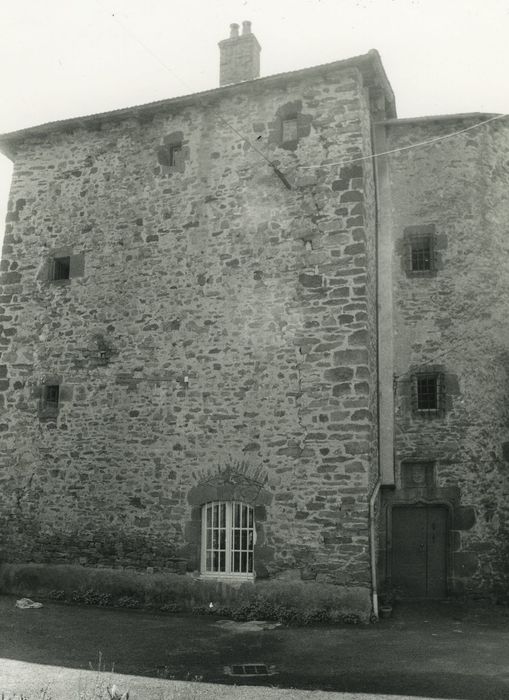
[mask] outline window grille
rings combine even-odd
[[[436,410],[438,406],[438,396],[437,379],[436,375],[422,375],[417,377],[417,410]]]
[[[53,261],[51,279],[56,281],[57,280],[65,280],[70,278],[70,256],[54,258]]]
[[[430,236],[425,237],[420,237],[416,240],[412,241],[411,248],[411,270],[417,272],[432,270],[432,248]]]
[[[284,143],[292,141],[296,141],[298,138],[298,126],[297,117],[287,119],[283,120],[282,125],[282,142]]]
[[[412,402],[414,413],[435,416],[444,414],[445,405],[445,382],[443,373],[418,373],[413,376],[412,381]]]
[[[245,664],[234,664],[230,666],[225,666],[224,671],[225,675],[234,676],[246,676],[250,677],[263,676],[269,676],[277,674],[274,664],[269,666],[263,663],[247,663]]]
[[[411,233],[407,232],[406,236],[407,254],[407,266],[408,272],[412,274],[429,273],[435,271],[436,267],[435,262],[435,248],[434,235],[432,232],[422,233]]]
[[[253,560],[255,529],[254,531],[254,514],[251,506],[238,502],[212,502],[204,505],[202,515],[202,574],[247,577],[253,577]]]

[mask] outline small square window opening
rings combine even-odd
[[[297,118],[291,118],[283,120],[282,125],[282,142],[284,143],[292,141],[296,141],[298,138],[298,128]]]
[[[182,144],[172,144],[169,148],[169,158],[170,166],[175,166],[179,165],[181,161],[182,151]]]
[[[53,262],[52,279],[55,280],[65,280],[70,278],[70,256],[54,258]]]
[[[58,415],[60,390],[59,385],[43,385],[39,406],[39,416],[42,418],[54,418]]]
[[[417,410],[436,410],[439,408],[438,401],[438,380],[437,375],[420,375],[416,378]]]
[[[425,272],[434,270],[433,257],[433,240],[431,235],[424,235],[422,236],[416,236],[411,238],[409,243],[410,247],[410,268],[411,272]]]
[[[43,399],[45,408],[51,410],[57,410],[59,402],[59,385],[48,385],[44,387]]]

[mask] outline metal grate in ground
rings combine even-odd
[[[233,677],[249,677],[270,676],[276,674],[276,670],[274,665],[269,665],[262,663],[246,663],[242,664],[234,664],[224,667],[224,674]]]

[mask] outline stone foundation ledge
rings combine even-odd
[[[173,573],[148,573],[122,569],[94,568],[77,565],[60,565],[4,562],[0,566],[0,593],[27,597],[37,600],[50,600],[89,605],[148,608],[172,612],[206,611],[212,602],[212,609],[235,608],[260,600],[267,604],[289,608],[305,613],[311,611],[326,611],[331,620],[354,616],[361,622],[369,622],[371,610],[370,590],[366,587],[334,585],[312,581],[287,581],[274,579],[243,583],[239,586],[213,580],[201,579],[191,575],[180,575]]]

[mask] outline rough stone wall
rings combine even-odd
[[[441,502],[450,507],[449,589],[458,593],[507,590],[509,509],[508,504],[508,385],[507,381],[509,336],[506,319],[509,296],[508,228],[509,212],[509,131],[505,122],[495,122],[422,148],[403,151],[390,157],[394,238],[393,278],[394,282],[396,429],[396,491],[387,496],[386,503],[424,501]],[[412,413],[409,378],[413,369],[437,368],[445,374],[445,413],[442,417],[423,418]],[[435,226],[436,274],[413,277],[406,272],[404,230],[408,227]],[[389,150],[454,132],[475,123],[478,119],[401,124],[387,128]],[[436,483],[431,489],[401,490],[401,463],[408,459],[435,461]]]
[[[231,499],[230,476],[263,484],[263,497],[256,509],[258,538],[254,557],[259,577],[303,569],[319,581],[360,585],[369,582],[367,499],[374,448],[373,410],[375,390],[373,265],[366,263],[375,243],[372,210],[372,170],[361,165],[303,170],[297,166],[349,159],[371,152],[360,74],[350,69],[264,88],[263,81],[201,104],[85,126],[26,140],[17,152],[2,262],[0,399],[1,403],[0,521],[3,559],[197,570],[199,559],[196,494],[207,478],[216,478],[216,495]],[[54,255],[72,255],[75,262],[69,282],[48,282],[48,265]],[[60,388],[60,407],[56,419],[38,414],[42,386],[57,383]],[[225,119],[275,161],[293,187],[289,191],[266,163],[226,124]],[[289,109],[298,116],[299,140],[281,144],[281,118]],[[182,147],[174,166],[170,148],[180,138]]]

